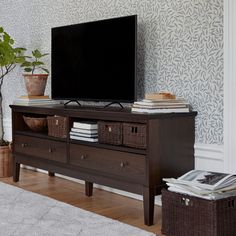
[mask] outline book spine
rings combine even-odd
[[[169,108],[167,109],[172,108],[184,108],[188,107],[184,104],[173,104],[169,105],[165,104],[167,105],[163,104],[155,104],[157,105],[152,104],[148,105],[149,104],[133,104],[132,107],[141,108],[154,109]]]
[[[97,142],[98,140],[98,138],[90,138],[80,137],[72,135],[70,135],[71,140],[72,139],[84,141],[93,142]]]
[[[171,109],[166,108],[154,109],[136,108],[132,108],[131,111],[134,112],[152,113],[182,113],[189,112],[189,108],[178,108],[174,109],[170,108]]]
[[[96,124],[88,124],[84,123],[74,122],[73,124],[73,128],[88,129],[97,129],[98,127],[98,125]]]
[[[91,134],[97,134],[98,133],[98,129],[88,129],[74,128],[75,127],[71,128],[71,131],[76,133]]]
[[[70,134],[70,135],[79,137],[92,138],[97,138],[98,136],[97,132],[96,134],[88,134],[84,133],[76,132],[71,131]]]

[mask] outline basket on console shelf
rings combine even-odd
[[[121,145],[122,143],[122,123],[118,122],[110,122],[98,121],[98,139],[99,143],[104,143],[117,145]]]
[[[147,128],[145,124],[131,123],[123,123],[123,145],[131,147],[145,149],[147,145]]]
[[[67,129],[68,131],[67,124],[67,119],[66,117],[56,116],[49,116],[47,117],[48,131],[48,135],[51,136],[62,138],[66,138],[67,136]]]

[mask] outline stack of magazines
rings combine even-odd
[[[177,192],[182,194],[186,194],[197,197],[212,200],[216,200],[236,195],[236,175],[224,173],[215,172],[199,170],[193,170],[188,172],[182,176],[176,179],[174,178],[164,178],[163,180],[167,183],[169,191]]]
[[[180,112],[189,112],[189,103],[185,100],[181,98],[176,98],[175,95],[168,93],[158,93],[156,94],[147,94],[143,100],[139,101],[133,103],[131,110],[132,112],[147,113],[170,113],[175,112],[173,113]]]
[[[70,138],[72,139],[85,141],[92,142],[97,142],[98,140],[98,126],[97,122],[85,121],[87,122],[73,122],[73,126],[71,129],[70,134]]]

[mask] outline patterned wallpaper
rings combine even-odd
[[[187,99],[198,113],[196,121],[196,142],[210,144],[223,144],[223,0],[66,0],[0,0],[0,12],[1,20],[0,24],[14,37],[18,45],[33,49],[37,47],[46,52],[50,52],[51,43],[50,32],[51,27],[89,21],[134,14],[138,14],[138,83],[139,87],[138,94],[140,99],[147,92],[169,91]],[[4,83],[5,113],[5,118],[11,117],[8,106],[16,97],[26,93],[24,86],[21,69],[16,69]],[[47,85],[47,93],[50,93],[50,78]],[[50,67],[50,57],[47,62]]]

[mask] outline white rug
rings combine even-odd
[[[151,233],[129,225],[107,218],[55,200],[44,196],[21,189],[20,188],[2,183],[0,183],[0,235],[3,236],[151,236],[156,234]]]

